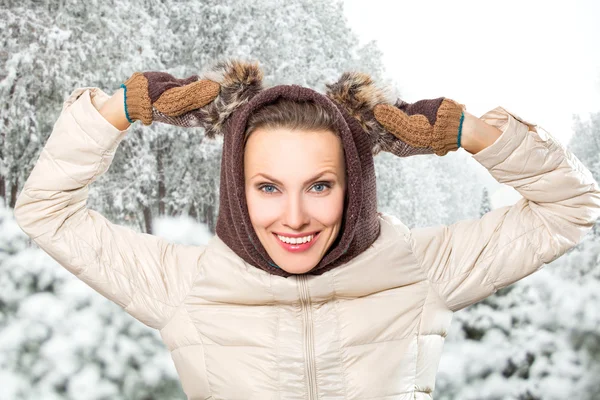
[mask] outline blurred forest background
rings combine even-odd
[[[343,2],[316,0],[279,1],[209,0],[196,1],[164,0],[99,1],[53,0],[26,1],[3,0],[0,7],[0,243],[0,400],[31,399],[184,399],[170,356],[157,333],[137,321],[70,275],[44,252],[36,248],[16,224],[12,212],[17,197],[53,127],[66,97],[77,87],[98,86],[110,95],[135,71],[163,70],[181,78],[202,72],[207,65],[226,56],[260,61],[267,86],[294,82],[324,92],[325,84],[333,82],[346,70],[361,70],[394,87],[398,86],[386,75],[381,52],[374,41],[362,46],[343,16]],[[436,399],[600,399],[600,231],[597,226],[576,248],[535,274],[458,313],[446,341],[435,387]],[[202,244],[213,234],[217,215],[221,141],[205,139],[200,128],[183,129],[172,126],[135,124],[121,144],[109,171],[91,187],[88,206],[115,222],[180,243]],[[379,209],[397,216],[409,227],[449,224],[465,218],[477,218],[491,209],[490,196],[479,173],[470,166],[470,155],[462,150],[444,157],[418,156],[403,160],[383,153],[376,157]],[[568,146],[600,181],[600,108],[589,121],[573,116],[574,135]]]

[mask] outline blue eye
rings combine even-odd
[[[323,193],[332,186],[330,183],[325,182],[321,182],[313,185],[312,187],[316,193]],[[258,187],[259,190],[266,194],[272,194],[276,193],[277,189],[274,185],[270,184],[263,184]]]
[[[274,193],[276,189],[275,188],[273,185],[265,184],[260,187],[259,190],[263,191],[265,193],[270,194]],[[265,188],[272,188],[273,190],[274,191],[269,190],[265,190]]]
[[[320,193],[325,191],[326,189],[331,188],[331,185],[329,183],[321,182],[322,183],[317,183],[312,187],[315,188],[322,187],[322,190],[315,190]]]

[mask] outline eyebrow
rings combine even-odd
[[[281,186],[284,186],[281,182],[274,178],[264,173],[259,173],[255,175],[250,179],[253,179],[260,176],[261,176]],[[313,177],[304,182],[304,184],[314,181],[320,178],[324,175],[328,173],[332,173],[332,174],[336,175],[336,173],[330,170],[326,170],[319,173]]]

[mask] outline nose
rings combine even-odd
[[[287,201],[285,207],[283,218],[283,224],[295,230],[300,230],[306,225],[310,222],[309,216],[305,209],[304,205],[301,198],[297,196],[290,196]]]

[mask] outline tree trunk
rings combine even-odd
[[[216,230],[214,219],[214,205],[210,204],[205,204],[204,211],[205,220],[211,233],[215,233],[215,228]]]
[[[196,220],[198,216],[197,213],[195,202],[192,202],[192,203],[188,211],[188,216],[192,217],[195,221]]]
[[[165,180],[164,174],[163,159],[163,153],[162,146],[158,146],[157,152],[158,186],[158,216],[165,216],[165,206],[164,199],[166,195]]]
[[[0,197],[2,200],[4,205],[6,205],[6,196],[5,179],[3,175],[0,175]]]
[[[17,177],[15,182],[11,185],[11,194],[9,206],[12,209],[14,209],[16,203],[18,187],[18,177]]]
[[[153,230],[153,223],[152,212],[150,207],[142,204],[143,210],[144,222],[146,233],[151,234],[152,234]]]

